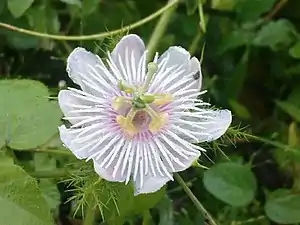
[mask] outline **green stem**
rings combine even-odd
[[[217,225],[217,224],[209,213],[200,202],[190,189],[186,184],[184,181],[178,173],[174,173],[174,177],[175,179],[180,185],[186,193],[193,203],[198,211],[204,216],[204,218],[208,219],[211,225]]]
[[[199,4],[198,2],[198,9],[200,20],[200,27],[203,33],[206,33],[206,23],[204,15],[203,5],[202,0],[198,0]]]
[[[93,225],[95,221],[96,217],[96,210],[93,203],[94,203],[93,195],[92,197],[91,195],[88,199],[88,201],[86,205],[86,210],[84,216],[83,225]]]
[[[254,140],[261,141],[259,142],[265,143],[278,148],[281,149],[288,151],[295,152],[295,153],[299,153],[299,148],[293,147],[279,142],[270,140],[266,138],[256,136],[251,134],[245,133],[243,133],[243,136],[247,137],[245,138],[250,138]]]
[[[198,47],[199,43],[201,39],[202,33],[201,31],[198,31],[196,35],[192,41],[191,46],[190,44],[189,50],[188,50],[191,55],[194,55]]]
[[[167,26],[169,23],[172,16],[176,9],[179,2],[179,1],[176,2],[170,7],[166,10],[164,12],[160,18],[158,22],[155,27],[154,31],[153,31],[148,44],[147,46],[148,54],[148,59],[152,59],[153,55],[154,57],[155,50],[159,42],[166,30]],[[173,0],[169,0],[167,5],[173,3],[171,2],[175,2]]]
[[[57,35],[50,34],[38,32],[26,29],[21,28],[8,24],[1,22],[0,23],[0,27],[1,27],[17,32],[25,34],[42,38],[54,39],[59,40],[75,41],[82,40],[87,40],[105,38],[103,37],[111,36],[124,32],[124,30],[127,30],[136,28],[152,20],[160,15],[166,11],[170,8],[177,4],[181,0],[172,0],[172,1],[157,11],[141,20],[129,25],[113,31],[108,32],[104,32],[96,34],[86,35],[75,36]]]
[[[233,225],[239,225],[251,223],[253,224],[255,222],[266,219],[266,216],[262,215],[260,216],[255,218],[251,218],[247,220],[243,221],[234,221],[230,224]]]

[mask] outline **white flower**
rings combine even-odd
[[[132,178],[135,188],[135,194],[154,192],[158,190],[170,180],[173,180],[172,173],[185,170],[200,156],[201,147],[191,144],[215,140],[225,133],[232,120],[231,112],[227,110],[212,110],[206,107],[210,105],[198,99],[202,78],[199,61],[195,57],[191,58],[189,53],[181,47],[171,47],[161,56],[156,55],[152,63],[147,64],[147,53],[143,41],[136,35],[127,35],[120,41],[104,63],[98,56],[91,53],[82,48],[77,48],[69,55],[67,63],[67,70],[71,79],[80,86],[81,90],[72,88],[60,91],[58,97],[61,110],[72,125],[68,128],[64,125],[59,128],[61,139],[66,147],[70,149],[78,159],[93,159],[95,171],[103,178],[109,181],[128,182]]]

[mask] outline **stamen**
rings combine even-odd
[[[167,113],[158,113],[154,110],[148,105],[147,104],[145,112],[146,111],[150,116],[151,117],[151,121],[149,125],[149,129],[152,133],[156,133],[167,123],[168,119],[169,118]]]
[[[137,133],[138,133],[138,129],[134,126],[133,121],[134,117],[138,111],[136,109],[132,108],[129,112],[126,117],[125,117],[121,115],[117,116],[116,119],[117,122],[120,126],[131,138]]]
[[[118,84],[118,88],[122,91],[124,91],[126,93],[131,94],[135,92],[135,87],[131,85],[124,81],[120,80]]]
[[[123,107],[126,102],[125,97],[121,96],[114,98],[112,102],[112,105],[113,109],[117,111]]]
[[[158,64],[153,62],[150,62],[147,67],[148,71],[146,75],[147,78],[141,91],[141,93],[144,93],[146,89],[147,89],[153,78],[153,77],[156,73],[158,69]]]
[[[173,101],[174,100],[171,94],[156,94],[155,97],[155,101],[154,99],[153,104],[158,105],[158,106],[167,104]]]

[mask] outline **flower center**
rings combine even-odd
[[[132,123],[139,131],[148,130],[148,127],[151,121],[151,118],[148,113],[144,110],[139,110],[134,117]]]
[[[137,133],[150,131],[152,133],[157,133],[168,121],[168,114],[157,110],[158,106],[162,106],[167,104],[173,101],[173,97],[169,94],[145,94],[154,76],[157,71],[158,67],[156,63],[149,63],[148,66],[147,78],[143,86],[139,87],[130,84],[125,81],[119,81],[118,88],[125,93],[131,97],[119,96],[114,98],[112,104],[113,109],[117,112],[125,111],[129,113],[116,116],[116,120],[119,125],[123,130],[125,134],[131,138],[133,138]]]
[[[168,120],[168,114],[166,113],[159,113],[157,112],[148,105],[147,105],[145,109],[136,109],[132,107],[126,116],[120,115],[117,116],[116,119],[117,122],[123,130],[126,135],[131,138],[133,138],[137,133],[150,131],[154,134],[158,132],[163,126],[167,124]]]

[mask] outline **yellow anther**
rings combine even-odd
[[[120,90],[125,92],[126,93],[130,94],[134,93],[135,89],[134,86],[133,86],[128,83],[124,81],[120,80],[118,86]]]
[[[117,116],[116,120],[117,122],[124,131],[131,137],[132,137],[138,132],[137,128],[133,125],[132,120],[131,118],[125,117],[120,115],[118,116]]]
[[[173,101],[173,98],[171,94],[158,94],[156,95],[155,96],[155,101],[154,99],[153,104],[158,105],[164,105],[169,103]]]
[[[150,104],[148,103],[152,103],[155,99],[155,96],[153,95],[146,94],[141,96],[140,95],[140,99],[144,101],[144,102]]]
[[[149,125],[149,130],[153,133],[157,133],[168,121],[168,114],[166,113],[159,113],[161,114],[157,114],[157,116],[153,117],[153,115],[151,119],[152,119]]]
[[[126,102],[125,98],[120,96],[121,97],[118,97],[114,98],[112,102],[112,106],[114,110],[118,110],[122,108],[126,103]]]

